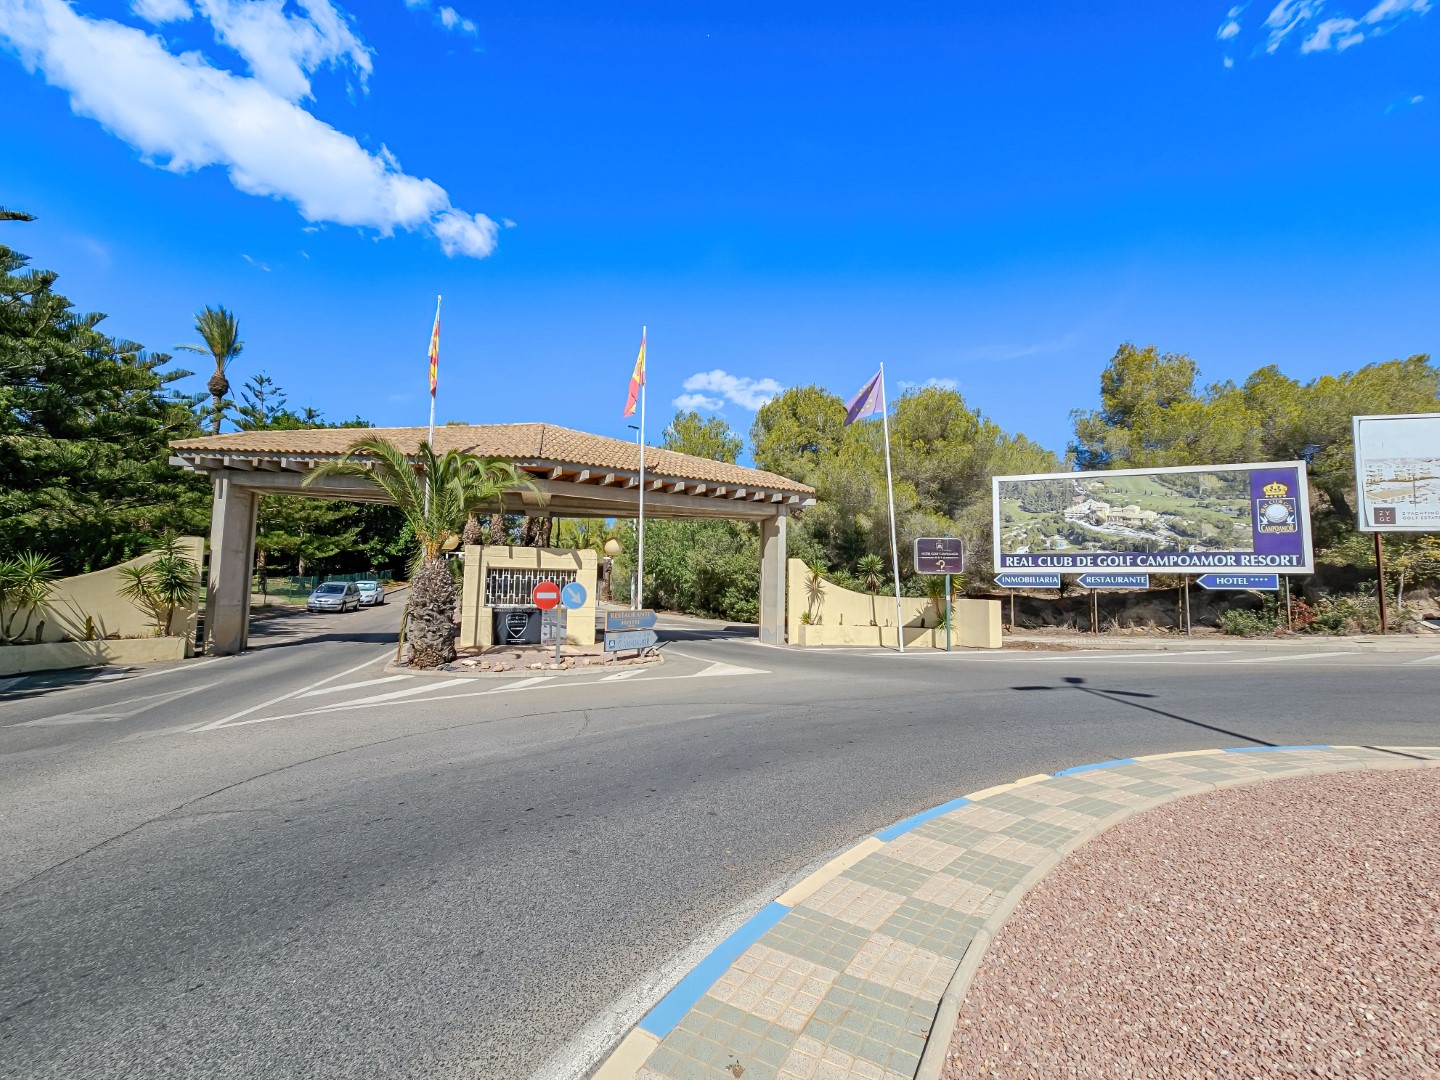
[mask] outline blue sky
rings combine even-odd
[[[755,405],[776,387],[816,381],[848,398],[884,359],[892,384],[947,380],[1001,424],[1062,451],[1072,408],[1094,407],[1100,369],[1124,339],[1191,353],[1207,380],[1238,378],[1269,362],[1300,379],[1440,347],[1440,23],[1434,0],[1291,0],[1265,5],[1040,2],[1023,5],[772,3],[478,5],[467,0],[374,0],[354,7],[237,0],[0,0],[1,203],[37,214],[36,224],[5,226],[4,241],[61,273],[61,288],[81,307],[109,312],[108,330],[159,350],[193,339],[193,312],[219,302],[237,312],[247,347],[231,380],[265,370],[300,404],[385,425],[426,421],[426,350],[436,293],[444,293],[438,418],[478,422],[544,420],[625,437],[621,408],[642,322],[649,325],[651,437],[686,394],[748,431]]]

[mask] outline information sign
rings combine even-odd
[[[914,542],[914,570],[919,574],[950,575],[962,573],[964,564],[963,541],[959,538],[940,537],[942,538],[917,538]]]
[[[1078,582],[1083,588],[1095,590],[1148,589],[1150,584],[1149,574],[1140,573],[1105,573],[1093,572],[1078,575]]]
[[[649,629],[656,625],[656,613],[650,609],[639,609],[637,610],[606,610],[606,632]]]

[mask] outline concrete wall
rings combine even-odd
[[[0,677],[36,672],[110,665],[131,664],[182,659],[190,654],[190,638],[168,636],[131,639],[61,642],[33,645],[0,647]]]
[[[822,578],[813,585],[811,571],[800,559],[788,560],[787,638],[790,643],[804,645],[859,645],[897,647],[895,600],[893,594],[872,596],[848,590]],[[999,648],[1001,644],[1001,606],[999,601],[962,599],[952,601],[952,644],[961,648]],[[938,606],[928,598],[900,598],[900,613],[904,625],[906,647],[944,647],[943,600]],[[812,623],[804,624],[801,617],[809,611]]]
[[[85,636],[87,615],[93,622],[95,635],[101,639],[155,637],[155,627],[146,613],[119,594],[125,583],[120,576],[120,568],[145,564],[154,556],[146,555],[104,570],[60,580],[50,599],[32,619],[27,638],[43,618],[42,643],[82,640]],[[184,637],[188,648],[195,635],[196,606],[176,611],[169,630],[170,634]],[[196,537],[183,537],[180,546],[196,565],[196,597],[198,606],[200,588],[200,566],[203,555],[203,540]],[[0,647],[0,654],[8,650],[13,647]]]
[[[586,605],[568,613],[566,643],[574,645],[594,645],[597,604],[597,552],[589,549],[565,549],[486,545],[465,546],[459,648],[490,648],[493,644],[493,609],[484,605],[484,582],[490,568],[529,569],[567,571],[586,589]]]

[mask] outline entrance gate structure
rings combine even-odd
[[[239,432],[172,442],[171,464],[209,476],[213,490],[210,564],[206,613],[207,640],[214,655],[234,654],[246,649],[258,502],[261,495],[279,494],[358,502],[387,502],[382,491],[356,477],[329,477],[303,488],[304,477],[315,465],[339,458],[360,434],[385,438],[413,454],[427,436],[424,427]],[[507,459],[532,478],[538,490],[511,492],[487,511],[574,518],[628,518],[636,516],[640,497],[639,448],[635,443],[541,423],[449,425],[433,430],[436,454],[455,450]],[[657,448],[645,448],[645,518],[731,519],[757,522],[760,534],[759,640],[777,645],[785,641],[786,525],[788,514],[814,504],[814,489],[776,474]]]

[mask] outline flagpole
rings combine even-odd
[[[886,400],[883,361],[880,366],[880,387],[882,411],[882,425],[884,434],[887,487],[890,521],[890,532],[892,552],[892,566],[895,588],[897,639],[900,653],[904,653],[903,630],[903,619],[901,613],[901,603],[900,582],[898,568],[898,549],[888,426],[888,405]]]
[[[433,450],[433,434],[435,423],[435,405],[436,395],[434,386],[432,386],[429,419],[429,430],[427,440]],[[438,324],[440,315],[442,296],[437,295],[437,306],[435,318],[435,323]]]
[[[637,557],[637,574],[635,595],[632,599],[632,604],[635,609],[643,608],[644,538],[645,468],[645,425],[647,372],[642,372],[642,379],[640,387],[640,438],[639,461],[639,503]],[[646,340],[647,327],[642,326],[642,345]],[[648,369],[648,351],[645,362]]]

